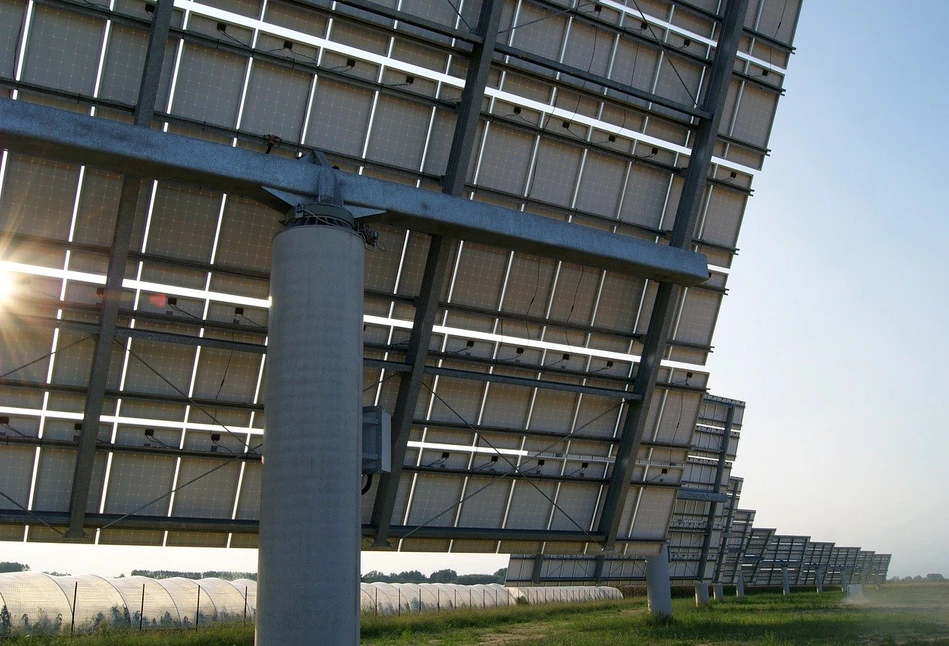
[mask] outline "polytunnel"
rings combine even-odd
[[[616,588],[605,586],[534,586],[530,587],[507,588],[515,598],[517,603],[524,603],[532,605],[551,603],[563,603],[605,600],[618,600],[623,598],[621,592]]]
[[[499,584],[461,585],[456,584],[424,583],[420,584],[375,582],[361,584],[361,610],[363,614],[391,615],[448,610],[458,608],[488,608],[520,604],[571,603],[598,600],[613,600],[622,599],[622,594],[618,589],[605,586],[572,586],[507,588]]]
[[[196,580],[182,578],[156,579],[136,576],[110,579],[95,575],[59,576],[30,572],[0,574],[0,635],[16,632],[25,633],[78,633],[91,631],[106,626],[144,630],[158,628],[193,627],[210,623],[234,621],[253,621],[256,613],[256,581],[244,579],[231,582],[215,578]]]
[[[477,608],[502,606],[515,604],[507,589],[499,584],[466,585],[435,583],[391,583],[377,582],[361,584],[361,609],[364,614],[390,615],[408,613],[427,612],[472,607]]]

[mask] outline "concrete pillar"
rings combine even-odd
[[[739,598],[744,598],[745,594],[745,589],[743,573],[739,570],[737,575],[736,586],[736,596]]]
[[[861,600],[865,598],[865,593],[863,584],[849,584],[847,587],[847,597],[853,599],[857,600]]]
[[[724,601],[724,590],[722,584],[713,584],[713,596],[715,601]]]
[[[663,546],[659,555],[646,559],[646,570],[647,598],[649,610],[652,615],[657,617],[668,618],[672,616],[671,588],[667,548]]]
[[[816,572],[816,591],[823,594],[824,590],[823,582],[824,584],[824,571],[819,568]]]
[[[261,646],[296,644],[356,645],[359,641],[361,428],[363,277],[364,241],[352,231],[352,216],[342,208],[326,205],[311,205],[289,216],[287,227],[274,238],[272,250],[271,294],[265,403],[267,415],[260,504],[258,609],[256,643]]]
[[[790,595],[790,583],[789,574],[788,570],[786,566],[782,566],[782,589],[784,595]]]
[[[840,570],[840,582],[841,588],[843,592],[847,592],[850,579],[846,570]]]
[[[703,582],[699,582],[695,584],[695,601],[696,607],[706,606],[710,606],[709,591],[709,587],[707,583]]]

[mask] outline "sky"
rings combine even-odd
[[[716,349],[709,362],[711,393],[748,402],[735,474],[744,478],[741,507],[757,510],[755,525],[893,555],[890,577],[949,571],[949,433],[944,406],[949,350],[942,324],[949,319],[947,251],[949,188],[944,150],[949,142],[949,45],[942,26],[949,23],[949,1],[923,0],[895,4],[874,0],[805,0],[792,59],[770,144],[771,154],[757,180],[745,216],[736,259],[713,342]],[[2,560],[25,561],[35,570],[118,575],[134,568],[256,571],[255,550],[201,550],[178,548],[103,548],[5,543]],[[433,571],[447,566],[461,573],[491,572],[506,565],[506,556],[363,553],[363,569]]]
[[[742,507],[757,510],[755,525],[893,555],[889,575],[949,574],[949,494],[946,471],[949,446],[944,401],[949,347],[943,325],[949,318],[946,253],[949,228],[945,149],[949,141],[949,47],[941,27],[949,17],[949,3],[936,0],[899,3],[858,0],[809,0],[802,11],[784,97],[779,107],[767,160],[747,209],[729,287],[715,334],[710,383],[711,392],[748,402],[734,475],[744,476]]]

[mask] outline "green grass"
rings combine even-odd
[[[817,593],[796,592],[787,598],[779,594],[756,594],[740,600],[731,597],[708,608],[696,608],[690,599],[674,599],[674,619],[667,624],[651,619],[643,599],[570,605],[517,606],[486,610],[464,610],[398,617],[364,617],[362,621],[362,643],[368,645],[462,645],[571,646],[654,645],[658,646],[759,644],[774,646],[792,644],[852,644],[872,646],[903,644],[949,645],[949,583],[888,584],[877,590],[868,586],[866,602],[850,603],[839,592]],[[185,646],[249,646],[254,643],[251,626],[232,625],[204,628],[198,631],[155,631],[142,634],[124,631],[77,637],[37,637],[10,639],[8,643],[48,644],[78,646],[150,646],[166,643]]]

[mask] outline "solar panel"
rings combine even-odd
[[[710,280],[676,290],[668,304],[669,344],[650,328],[666,283],[647,271],[629,272],[553,254],[522,240],[517,248],[490,244],[490,236],[445,237],[443,228],[410,227],[393,209],[371,221],[380,238],[365,263],[364,402],[396,413],[396,474],[374,481],[361,501],[364,535],[405,550],[535,552],[551,541],[565,554],[616,540],[625,555],[653,555],[665,539],[680,482],[704,469],[687,452],[707,382],[706,361],[751,183],[762,164],[796,26],[797,2],[775,19],[775,2],[754,3],[731,75],[717,139],[712,135],[710,178],[700,177],[694,229],[675,223],[704,112],[700,98],[712,74],[722,18],[714,11],[672,1],[653,3],[644,12],[612,2],[570,8],[540,0],[501,3],[495,53],[487,65],[464,156],[452,142],[483,38],[474,32],[482,6],[403,2],[397,9],[360,1],[318,7],[290,1],[176,1],[156,83],[153,128],[222,145],[221,155],[259,154],[261,168],[319,149],[340,172],[438,192],[457,176],[455,194],[513,217],[533,215],[671,252],[675,235],[709,260]],[[42,150],[11,136],[0,167],[1,268],[16,280],[16,296],[4,308],[0,409],[6,427],[0,454],[0,536],[12,540],[57,540],[78,522],[100,543],[255,547],[266,413],[262,403],[269,318],[270,239],[281,229],[280,218],[244,180],[169,171],[127,193],[126,160],[113,152],[80,154],[65,141]],[[0,84],[18,108],[54,108],[116,126],[133,120],[155,7],[127,0],[105,5],[56,0],[36,7],[0,2],[4,25],[23,25],[0,40]],[[644,357],[659,338],[654,386],[637,395]],[[114,327],[97,359],[96,340],[113,305]],[[129,207],[127,262],[115,214]],[[626,430],[641,399],[640,438]]]

